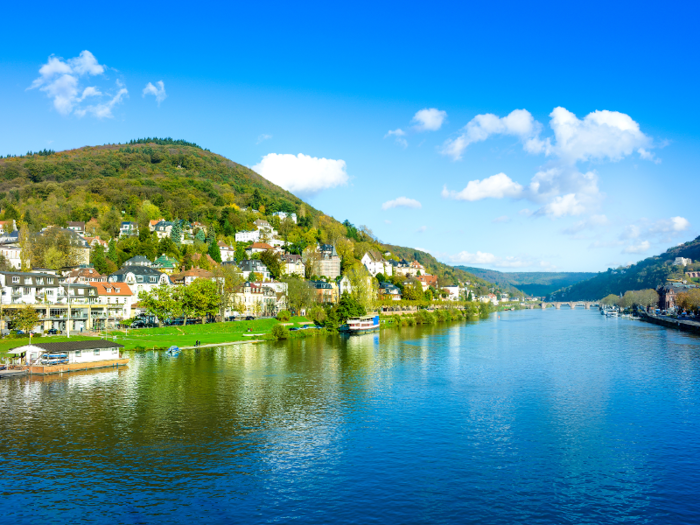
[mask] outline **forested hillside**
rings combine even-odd
[[[290,251],[300,253],[308,246],[319,242],[335,244],[345,269],[356,264],[367,249],[387,250],[410,261],[417,259],[440,278],[441,285],[456,284],[457,279],[470,280],[487,288],[488,283],[466,272],[455,270],[422,252],[378,243],[368,228],[340,222],[313,208],[292,194],[273,184],[248,168],[186,141],[167,139],[141,139],[124,144],[87,147],[61,152],[47,151],[0,158],[0,206],[2,219],[17,219],[32,232],[49,225],[66,226],[69,221],[86,221],[87,234],[107,240],[117,238],[121,221],[133,221],[139,224],[140,237],[121,240],[106,254],[117,266],[133,255],[144,255],[152,259],[164,253],[183,261],[200,260],[195,253],[206,254],[210,241],[180,246],[167,239],[157,240],[148,231],[149,221],[161,218],[203,223],[219,239],[233,245],[236,231],[255,229],[252,222],[262,217],[267,218],[290,244]],[[279,211],[298,213],[298,223],[281,222],[270,214]]]
[[[598,274],[590,272],[500,272],[495,270],[491,270],[471,267],[459,266],[456,267],[500,286],[513,286],[531,296],[546,296],[560,289],[591,278]]]
[[[700,236],[694,240],[671,248],[659,256],[650,257],[626,268],[609,269],[605,272],[600,272],[594,277],[590,279],[559,290],[551,295],[551,299],[562,300],[599,300],[611,294],[619,295],[629,291],[649,289],[666,283],[668,279],[685,279],[696,283],[698,279],[690,279],[685,276],[685,272],[692,269],[697,270],[700,266],[697,262],[700,258]],[[687,267],[673,265],[675,257],[682,257],[692,259],[695,263]]]

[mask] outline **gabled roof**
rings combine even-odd
[[[131,258],[124,262],[124,266],[138,265],[142,263],[154,264],[147,257],[140,255],[138,255]]]
[[[285,253],[280,256],[281,260],[282,260],[289,263],[298,263],[302,262],[302,258],[300,255],[296,254],[291,254]]]
[[[208,271],[198,268],[194,268],[189,270],[176,274],[171,275],[170,279],[174,282],[184,282],[187,277],[197,278],[210,279],[214,278],[214,274]]]
[[[267,267],[260,260],[254,259],[247,259],[242,261],[239,265],[242,271],[251,271],[256,272],[260,271],[267,272],[269,271]]]
[[[383,257],[378,251],[374,250],[367,250],[366,255],[374,262],[385,262],[384,258]]]
[[[98,296],[133,296],[133,293],[128,285],[124,283],[91,282],[89,284],[97,289]]]
[[[267,243],[255,242],[248,248],[246,249],[250,250],[254,249],[269,250],[273,250],[273,247]]]

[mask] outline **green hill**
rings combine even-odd
[[[199,222],[214,230],[218,239],[233,245],[235,232],[254,229],[254,220],[264,218],[273,224],[289,242],[291,251],[299,253],[307,246],[319,242],[334,244],[342,258],[343,269],[357,263],[367,249],[389,250],[408,260],[418,259],[432,273],[438,276],[442,285],[450,285],[459,280],[469,280],[486,289],[490,284],[470,274],[440,263],[428,254],[407,248],[382,245],[367,231],[356,228],[348,222],[342,223],[310,206],[294,195],[270,182],[248,168],[187,141],[149,138],[128,143],[86,147],[60,152],[50,150],[19,156],[0,157],[0,197],[1,219],[19,219],[33,232],[49,225],[66,226],[69,221],[85,221],[88,234],[105,240],[118,237],[121,221],[133,221],[139,223],[140,237],[120,240],[110,257],[117,266],[133,255],[145,255],[153,260],[163,252],[183,262],[198,260],[195,252],[205,253],[210,242],[176,246],[169,238],[160,240],[149,233],[149,221],[160,219]],[[298,213],[298,224],[287,221],[283,224],[271,214],[278,211]]]
[[[688,267],[672,265],[676,257],[690,258],[694,261],[700,260],[700,236],[694,240],[669,249],[661,255],[650,257],[630,266],[613,269],[598,273],[593,278],[563,288],[551,294],[550,298],[558,300],[598,300],[610,294],[620,295],[630,291],[655,288],[666,283],[668,279],[686,279],[691,282],[698,282],[698,279],[690,279],[685,276],[686,271],[700,269],[700,264],[696,262]]]
[[[510,285],[522,291],[531,296],[546,296],[560,289],[591,278],[595,276],[595,273],[583,272],[503,272],[492,270],[471,267],[459,266],[457,268],[473,274],[492,283],[502,286]]]

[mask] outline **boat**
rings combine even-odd
[[[43,365],[52,365],[65,364],[69,362],[67,353],[59,353],[57,354],[43,354],[40,359],[40,363]]]
[[[378,314],[377,316],[366,316],[351,318],[348,319],[346,324],[341,327],[339,330],[350,334],[357,333],[364,333],[370,331],[379,329],[380,323]]]
[[[176,357],[180,354],[181,350],[179,347],[175,346],[171,346],[166,350],[166,354],[170,355],[172,357]]]

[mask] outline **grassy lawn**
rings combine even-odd
[[[250,321],[241,321],[182,326],[175,326],[158,328],[132,329],[108,332],[109,337],[116,336],[116,342],[124,345],[125,349],[146,348],[164,348],[173,345],[182,346],[193,346],[198,339],[201,344],[220,344],[255,339],[268,338],[273,326],[279,323],[276,319],[261,319]],[[300,323],[309,321],[303,317],[294,317],[289,321],[295,326],[300,326]],[[249,336],[243,334],[263,334]]]
[[[71,341],[77,341],[95,339],[94,337],[76,336],[78,335],[69,337],[61,336],[52,336],[32,337],[32,343],[49,343]],[[7,352],[12,349],[20,346],[29,345],[29,338],[13,339],[5,339],[0,342],[0,358],[11,357]]]

